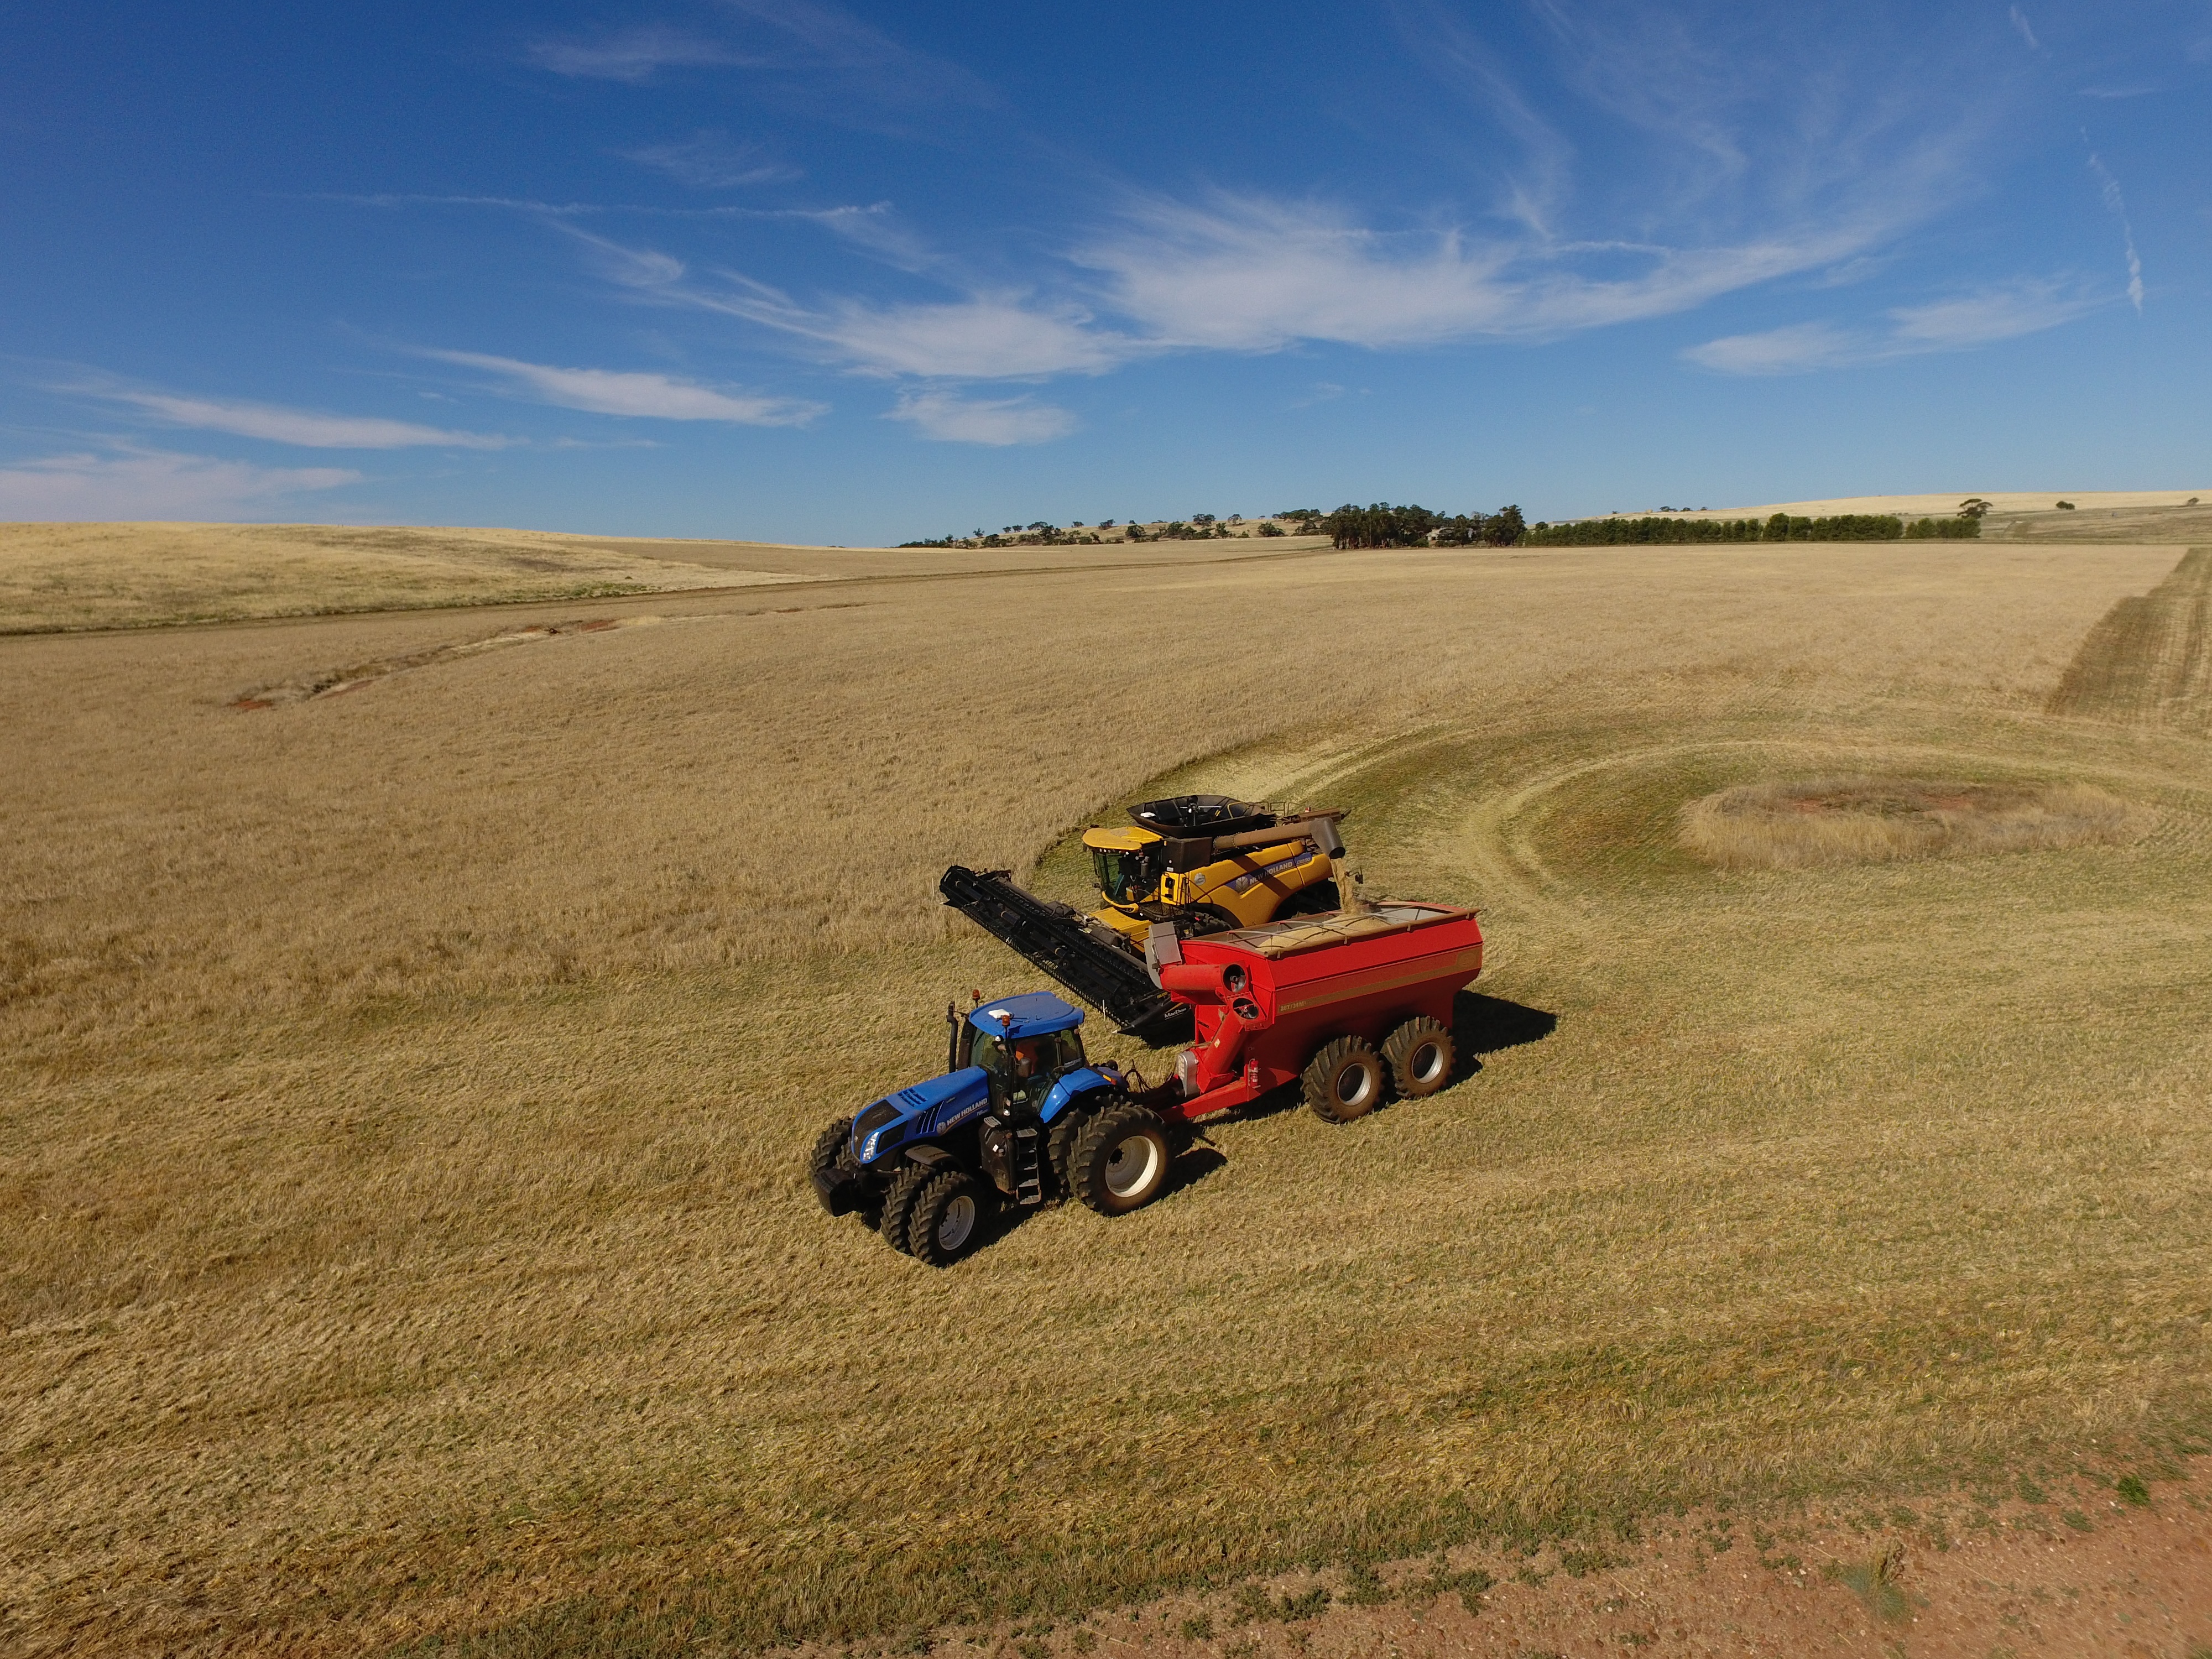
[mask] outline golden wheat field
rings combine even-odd
[[[109,526],[97,593],[12,585],[0,638],[0,1648],[12,1652],[661,1654],[826,1641],[878,1652],[951,1620],[1054,1618],[1298,1565],[1335,1571],[1480,1540],[1612,1540],[1678,1506],[1881,1504],[2059,1471],[2155,1480],[2212,1433],[2212,554],[2172,544],[2057,541],[1340,553],[1307,541],[888,552],[683,544],[527,551],[581,590],[657,561],[776,580],[629,597],[516,595],[491,554],[390,603],[530,602],[158,627],[222,608]],[[825,1120],[942,1066],[945,1000],[1043,981],[935,901],[944,865],[1004,866],[1057,896],[1081,896],[1073,833],[1135,799],[1188,787],[1339,807],[1369,891],[1480,905],[1491,966],[1461,1009],[1466,1075],[1442,1095],[1335,1128],[1289,1109],[1210,1127],[1160,1202],[1121,1219],[1048,1208],[939,1273],[817,1209],[799,1163]],[[2124,830],[1721,868],[1685,841],[1686,811],[1743,790],[1748,801],[2006,803],[2118,816]],[[283,609],[369,609],[379,592],[358,543],[319,599],[311,538],[289,539]],[[251,538],[208,553],[234,611],[259,589]],[[1091,1049],[1158,1065],[1093,1018]]]

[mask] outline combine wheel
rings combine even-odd
[[[886,1242],[896,1250],[911,1254],[909,1218],[917,1199],[933,1172],[928,1167],[911,1163],[902,1164],[891,1179],[883,1206],[880,1229]]]
[[[1295,892],[1278,913],[1280,917],[1326,914],[1341,909],[1342,902],[1337,884],[1332,880],[1322,880]]]
[[[1313,1113],[1333,1124],[1347,1122],[1370,1112],[1382,1101],[1387,1084],[1382,1061],[1370,1044],[1355,1036],[1333,1039],[1316,1053],[1301,1076],[1304,1099]]]
[[[990,1214],[992,1196],[982,1183],[967,1172],[954,1168],[930,1175],[913,1201],[907,1221],[908,1249],[919,1260],[930,1267],[947,1267],[980,1244]]]
[[[1165,1124],[1157,1113],[1131,1102],[1122,1102],[1108,1107],[1089,1118],[1076,1138],[1069,1160],[1070,1188],[1087,1206],[1102,1214],[1115,1215],[1134,1210],[1155,1197],[1164,1183],[1170,1158]]]
[[[1388,1036],[1382,1050],[1399,1093],[1408,1098],[1424,1098],[1442,1090],[1450,1079],[1455,1055],[1454,1042],[1449,1030],[1433,1018],[1419,1017],[1404,1021]]]

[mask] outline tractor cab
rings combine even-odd
[[[988,1079],[994,1109],[1026,1115],[1036,1114],[1057,1079],[1087,1065],[1079,1027],[1085,1018],[1083,1012],[1049,993],[1039,991],[976,1006],[963,1020],[947,1010],[952,1026],[949,1072],[981,1067]]]

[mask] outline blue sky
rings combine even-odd
[[[1376,498],[1541,516],[1903,490],[2194,487],[2212,479],[2212,3],[1443,3],[840,6],[808,0],[595,0],[595,3],[161,6],[83,0],[0,14],[0,519],[197,518],[441,523],[863,544],[1030,521],[1261,512]]]

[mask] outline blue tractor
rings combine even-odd
[[[979,1245],[1000,1204],[1036,1206],[1052,1196],[1073,1197],[1100,1213],[1118,1214],[1147,1203],[1161,1189],[1171,1157],[1168,1128],[1161,1115],[1133,1097],[1133,1083],[1114,1065],[1088,1062],[1079,1030],[1085,1013],[1052,994],[1034,992],[979,1004],[963,1018],[950,1006],[948,1068],[941,1077],[894,1091],[824,1129],[810,1157],[809,1174],[817,1194],[830,1214],[860,1214],[894,1247],[932,1266],[946,1267]]]

